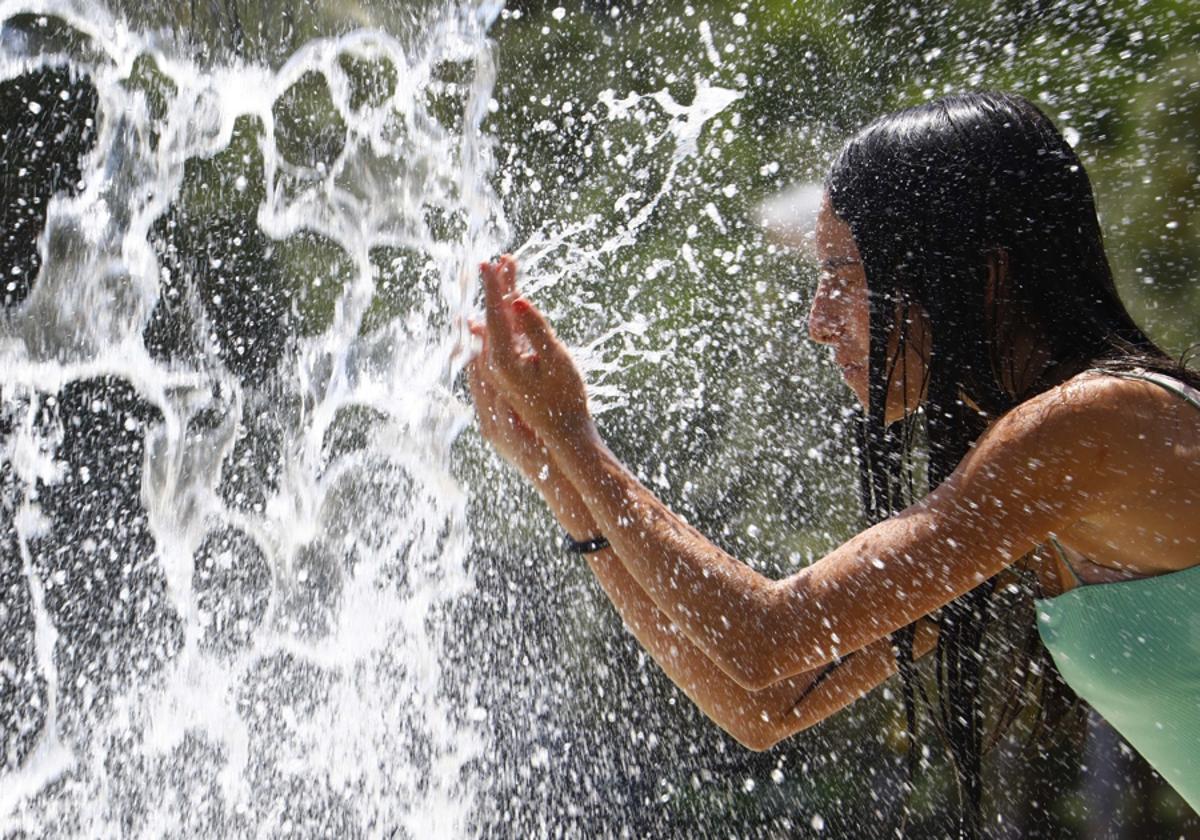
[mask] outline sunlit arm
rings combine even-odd
[[[974,587],[1045,540],[1047,535],[1108,504],[1112,487],[1143,455],[1134,424],[1112,424],[1110,412],[1117,409],[1101,381],[1079,386],[1069,402],[1054,390],[1026,403],[996,422],[949,479],[919,504],[863,532],[811,566],[782,581],[771,581],[723,552],[672,513],[617,460],[594,433],[547,440],[548,446],[635,581],[672,623],[739,686],[757,691],[859,650],[927,614]]]
[[[628,573],[665,617],[742,689],[759,690],[846,657],[922,617],[987,579],[1053,534],[1138,493],[1139,465],[1154,462],[1151,447],[1158,446],[1153,405],[1137,409],[1110,377],[1078,378],[1027,401],[991,425],[949,478],[917,505],[863,532],[815,564],[782,581],[771,581],[723,552],[669,510],[631,474],[603,444],[588,413],[586,387],[569,353],[538,309],[515,292],[516,260],[507,257],[482,267],[486,307],[485,343],[477,363],[518,420],[496,428],[528,427],[574,487],[602,535],[608,538]]]
[[[818,723],[864,695],[896,672],[895,656],[887,639],[882,639],[842,661],[827,673],[825,667],[793,676],[756,691],[748,690],[731,678],[698,648],[654,603],[624,567],[616,551],[610,548],[589,556],[589,566],[628,629],[675,684],[713,721],[745,746],[757,750],[767,749],[784,738]],[[561,524],[578,538],[595,531],[594,521],[575,490],[551,465],[534,483]],[[913,647],[918,657],[932,648],[937,638],[933,624],[920,624]]]
[[[766,750],[781,740],[822,721],[872,690],[896,671],[895,656],[888,640],[880,640],[844,660],[827,672],[823,668],[793,676],[754,692],[741,686],[716,665],[658,609],[623,566],[611,548],[589,561],[594,573],[625,624],[673,682],[713,721],[745,746],[755,750]],[[932,624],[924,623],[918,627],[914,650],[917,656],[927,653],[936,642],[936,630]]]
[[[707,715],[744,744],[760,749],[838,709],[869,689],[889,672],[883,658],[875,669],[865,668],[865,659],[858,655],[824,675],[799,675],[756,694],[735,683],[668,620],[623,567],[616,552],[610,549],[588,558],[592,569],[626,624],[665,671]],[[595,521],[579,494],[555,464],[543,444],[490,382],[481,364],[470,365],[469,382],[478,413],[481,434],[536,487],[566,531],[579,540],[597,533]]]

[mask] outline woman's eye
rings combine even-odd
[[[841,294],[844,290],[846,285],[843,279],[838,276],[838,274],[832,271],[824,270],[819,275],[819,284],[829,295],[835,297]]]

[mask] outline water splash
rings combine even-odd
[[[0,768],[0,831],[97,836],[280,833],[463,835],[472,810],[467,768],[485,745],[479,722],[446,701],[442,611],[470,587],[463,491],[449,472],[449,445],[469,416],[451,388],[467,352],[462,321],[473,295],[473,256],[496,251],[507,234],[490,186],[491,149],[480,129],[496,74],[485,30],[499,8],[493,3],[444,9],[412,44],[375,29],[313,40],[276,68],[232,58],[202,66],[166,34],[142,33],[100,8],[69,2],[0,4],[5,27],[0,80],[66,67],[96,91],[94,144],[81,161],[81,184],[48,200],[37,282],[0,323],[6,509],[13,515],[33,646],[8,663],[6,690],[40,711],[32,731],[6,734],[6,761]],[[290,144],[296,122],[326,129],[325,155]],[[265,274],[277,249],[291,255],[295,275]],[[324,115],[307,112],[306,86],[323,89]],[[283,347],[256,344],[255,332],[281,322],[291,326],[268,331]],[[35,116],[51,104],[30,97],[27,106]],[[247,224],[220,225],[240,212]]]
[[[66,71],[27,95],[21,104],[39,119],[63,103],[86,115],[77,175],[47,198],[33,272],[0,323],[0,498],[13,523],[0,549],[12,552],[22,598],[4,620],[14,630],[0,656],[0,709],[25,708],[18,731],[7,732],[0,774],[0,830],[44,835],[126,836],[291,834],[462,836],[473,832],[478,765],[492,711],[473,696],[475,673],[453,660],[451,608],[472,592],[465,492],[450,470],[450,446],[471,417],[453,386],[470,349],[464,323],[475,294],[475,262],[511,239],[493,184],[496,148],[481,126],[492,110],[496,68],[486,29],[500,10],[496,3],[453,6],[427,16],[407,40],[377,28],[313,39],[277,63],[197,50],[179,33],[142,31],[103,9],[65,0],[1,3],[0,82]],[[639,125],[636,154],[664,156],[660,178],[618,196],[619,221],[552,219],[517,246],[531,294],[561,294],[635,245],[700,151],[701,133],[742,94],[699,80],[690,106],[663,90],[629,96],[606,90],[595,102],[604,122]],[[657,362],[672,350],[646,348],[647,318],[609,318],[591,324],[580,353],[598,413],[626,404],[613,380],[632,363]]]

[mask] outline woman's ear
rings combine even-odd
[[[1011,335],[1014,325],[1013,302],[1007,249],[998,246],[987,252],[986,259],[987,278],[984,293],[984,318],[985,335],[992,348],[993,356],[1010,343]],[[994,357],[993,365],[998,361]]]
[[[988,275],[985,293],[985,305],[987,306],[989,319],[996,307],[1004,307],[1011,302],[1011,294],[1009,263],[1009,255],[1005,248],[996,246],[987,253],[986,262]]]

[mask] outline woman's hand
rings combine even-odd
[[[485,327],[472,322],[470,331],[484,341],[483,351],[468,366],[468,381],[479,420],[481,435],[539,491],[560,523],[571,536],[577,539],[592,539],[596,534],[595,523],[578,493],[555,463],[545,445],[532,428],[524,421],[495,385],[483,360],[486,356],[488,339]]]
[[[549,445],[562,444],[571,445],[595,433],[588,409],[585,385],[567,349],[557,338],[543,315],[516,291],[517,262],[511,255],[505,255],[496,262],[481,264],[486,304],[486,339],[480,356],[487,378],[523,422]]]
[[[503,458],[517,468],[528,480],[536,485],[549,469],[550,461],[549,452],[533,430],[521,418],[488,377],[483,359],[487,351],[487,337],[483,326],[471,323],[471,332],[484,340],[484,351],[468,366],[468,380],[479,421],[481,435],[492,445]]]

